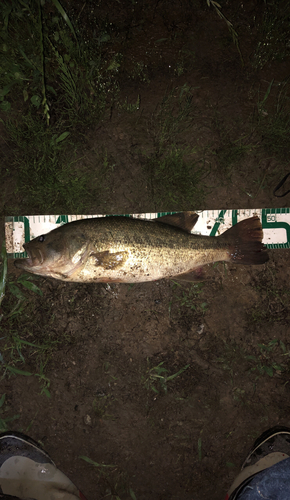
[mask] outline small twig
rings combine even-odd
[[[77,21],[78,20],[86,4],[86,1],[85,1],[77,17]]]
[[[41,55],[41,65],[42,87],[42,91],[43,97],[42,104],[44,107],[44,116],[46,117],[47,125],[48,127],[49,125],[50,116],[49,111],[49,107],[47,102],[46,93],[45,72],[45,61],[44,52],[43,31],[43,22],[42,13],[41,0],[38,0],[39,14],[40,35]]]

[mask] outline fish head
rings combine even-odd
[[[88,252],[88,244],[84,235],[80,234],[72,235],[59,230],[62,228],[58,228],[48,233],[41,235],[28,242],[23,245],[28,257],[23,259],[17,259],[14,263],[16,267],[25,271],[38,275],[54,277],[58,279],[69,280],[74,272],[81,267]]]

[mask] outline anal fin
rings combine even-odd
[[[198,282],[205,281],[206,278],[202,267],[199,267],[194,270],[171,277],[171,279],[174,279],[178,281],[193,282]]]

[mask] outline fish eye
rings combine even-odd
[[[45,235],[41,235],[38,239],[39,242],[44,242],[45,240]]]

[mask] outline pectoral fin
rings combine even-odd
[[[94,261],[94,265],[96,266],[100,266],[107,270],[111,269],[115,269],[117,267],[122,266],[127,259],[128,257],[128,252],[126,251],[114,252],[105,251],[103,252],[93,252],[90,254],[90,258],[95,260]]]

